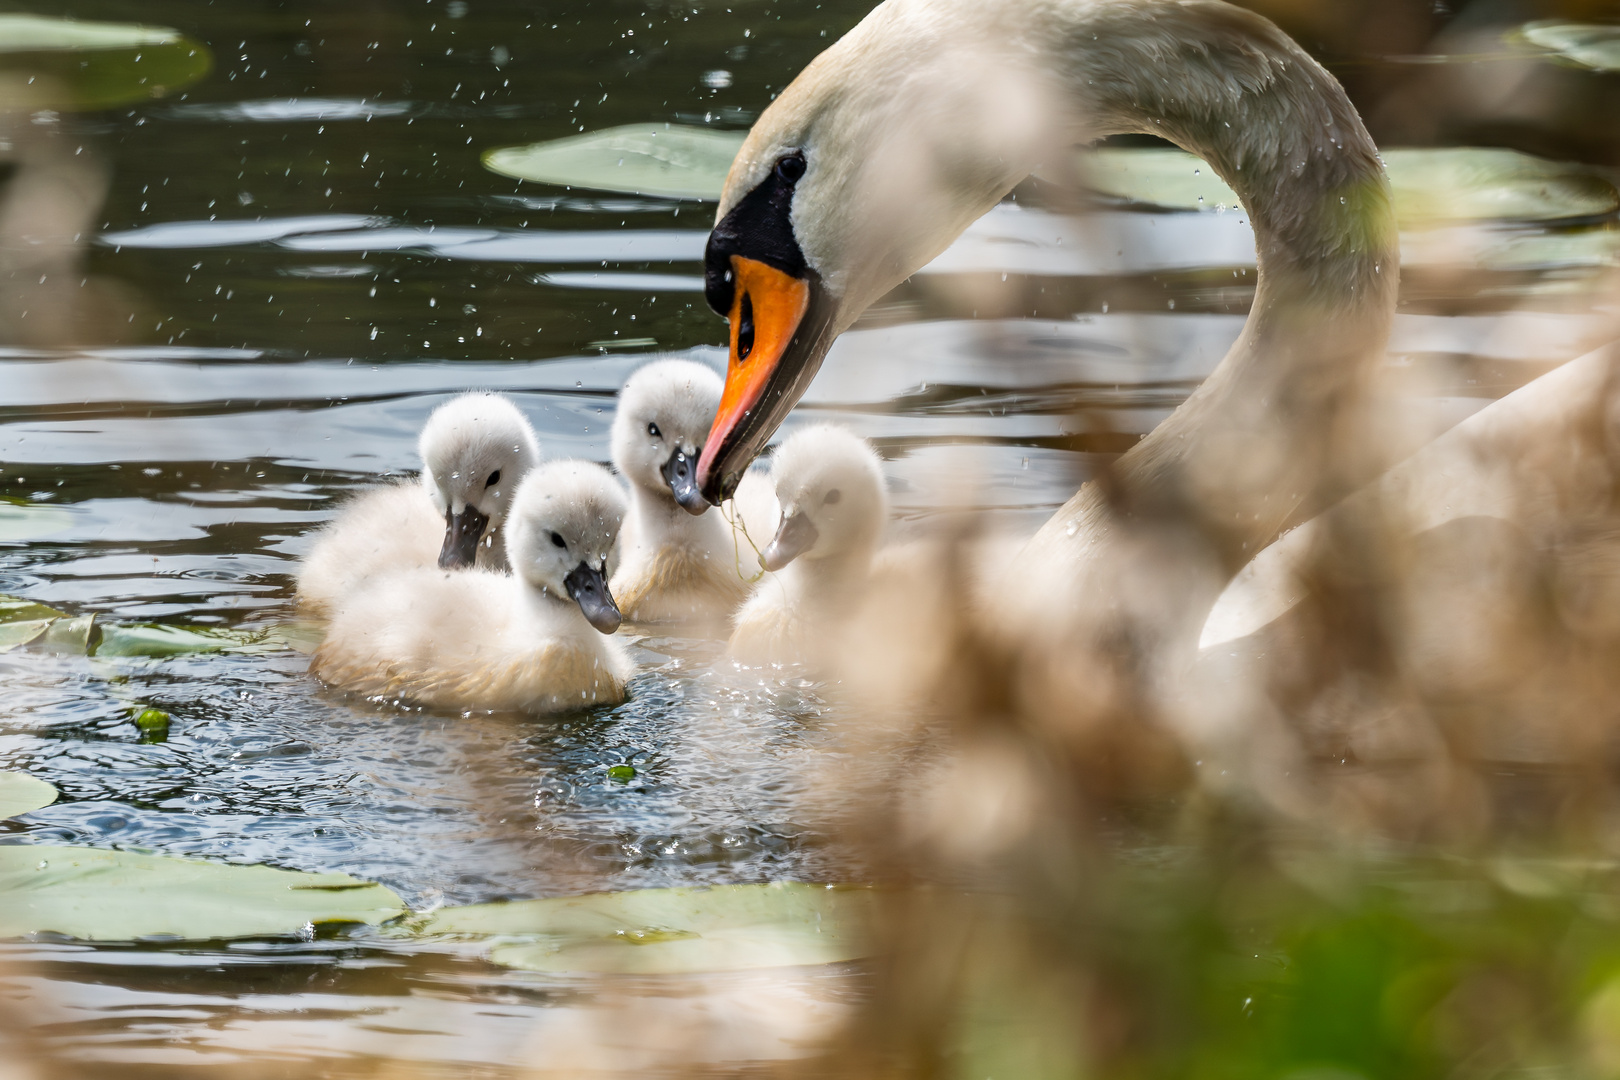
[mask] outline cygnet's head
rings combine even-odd
[[[508,398],[494,393],[466,393],[450,400],[433,411],[419,438],[419,451],[424,463],[422,482],[438,511],[446,517],[446,533],[438,564],[446,569],[472,566],[480,543],[491,537],[506,519],[511,497],[524,477],[540,460],[539,446],[529,422]]]
[[[559,460],[543,464],[532,471],[515,492],[509,526],[508,554],[515,574],[553,595],[573,599],[592,626],[602,633],[613,633],[621,623],[621,614],[608,588],[608,565],[627,506],[625,493],[607,470],[593,463],[575,460]]]
[[[763,553],[762,563],[767,570],[778,571],[796,558],[824,559],[874,547],[887,518],[887,502],[880,460],[868,443],[842,427],[823,424],[799,429],[778,448],[773,457],[772,475],[782,516],[776,535]]]
[[[680,506],[695,515],[701,514],[710,506],[696,487],[696,460],[718,408],[722,392],[722,379],[707,367],[691,361],[667,360],[649,364],[634,373],[621,391],[612,430],[611,450],[614,466],[633,484],[656,494],[672,497]]]

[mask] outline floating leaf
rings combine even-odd
[[[1620,208],[1620,193],[1602,176],[1584,166],[1550,161],[1509,150],[1484,148],[1392,149],[1383,154],[1393,190],[1397,216],[1402,229],[1444,222],[1483,220],[1546,221],[1607,215]],[[1083,164],[1088,185],[1103,194],[1164,208],[1215,210],[1239,205],[1236,194],[1200,159],[1177,149],[1102,149],[1090,152]]]
[[[44,636],[54,622],[65,617],[65,613],[28,599],[4,595],[0,595],[0,653],[32,642]]]
[[[820,964],[851,960],[866,955],[866,928],[874,895],[869,890],[793,883],[657,889],[440,909],[413,927],[424,934],[499,936],[489,955],[494,962],[526,970],[664,974]]]
[[[109,624],[101,628],[99,640],[92,653],[99,657],[153,657],[212,652],[263,652],[280,651],[284,646],[262,631],[243,631],[211,627],[186,627],[157,624]]]
[[[1562,58],[1590,69],[1607,72],[1620,71],[1620,26],[1612,25],[1567,23],[1547,21],[1528,24],[1520,29],[1517,36],[1535,46],[1556,54]]]
[[[618,127],[536,144],[490,150],[483,155],[484,167],[506,176],[552,184],[643,195],[718,201],[732,162],[744,140],[745,133],[667,124],[641,124]]]
[[[212,59],[207,47],[169,28],[129,23],[96,22],[25,14],[0,14],[0,72],[11,73],[4,87],[7,106],[93,109],[163,96],[200,79],[211,69]]]
[[[72,524],[72,515],[66,507],[46,505],[11,499],[0,499],[0,542],[30,540],[63,531]]]
[[[12,818],[48,806],[57,800],[58,792],[54,786],[25,773],[10,771],[0,771],[0,819]]]
[[[633,766],[626,764],[613,765],[606,770],[609,778],[621,781],[628,781],[635,778],[637,774]]]
[[[298,934],[310,923],[378,923],[404,913],[403,901],[389,889],[339,873],[311,874],[259,866],[230,865],[116,851],[42,845],[0,846],[0,938],[38,933],[55,933],[86,940],[126,941],[159,936],[193,940]]]
[[[133,718],[133,723],[142,733],[142,742],[165,742],[168,736],[171,718],[167,712],[156,708],[146,707],[137,712]]]

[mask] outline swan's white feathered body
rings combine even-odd
[[[589,575],[604,596],[603,576],[624,512],[624,495],[606,471],[587,462],[557,461],[536,468],[518,489],[509,521],[514,575],[478,570],[455,572],[419,567],[376,576],[337,604],[325,640],[313,657],[311,671],[330,685],[372,698],[444,709],[508,710],[547,713],[621,701],[633,668],[621,641],[592,627],[579,581]]]
[[[475,565],[489,571],[504,572],[508,567],[503,526],[510,494],[539,460],[539,447],[530,425],[509,399],[496,394],[468,393],[452,399],[433,411],[418,442],[425,469],[418,480],[387,484],[362,493],[349,502],[336,520],[324,527],[301,564],[296,582],[300,606],[319,615],[329,611],[345,594],[376,575],[408,569]]]
[[[707,508],[692,483],[696,458],[721,398],[722,381],[712,370],[691,361],[666,360],[643,367],[632,376],[621,393],[612,431],[613,464],[630,485],[630,506],[620,538],[618,564],[611,588],[626,618],[637,623],[674,623],[721,628],[747,595],[750,581],[758,575],[758,560],[751,545],[716,508]],[[757,535],[766,525],[774,508],[767,483],[753,478],[741,484],[732,508]],[[677,490],[689,493],[687,503],[707,511],[694,516],[676,497]]]

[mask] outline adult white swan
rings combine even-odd
[[[1259,269],[1257,294],[1243,333],[1217,369],[1175,413],[1119,460],[1104,484],[1087,484],[1043,529],[1029,552],[1048,567],[1092,576],[1119,535],[1153,519],[1192,523],[1196,552],[1156,561],[1172,635],[1191,643],[1220,586],[1281,528],[1323,481],[1341,476],[1364,380],[1381,358],[1393,313],[1398,257],[1388,186],[1373,143],[1336,79],[1265,19],[1215,0],[888,0],[799,74],[756,123],[732,166],[706,254],[706,299],[730,321],[730,364],[722,404],[700,458],[697,480],[711,503],[725,497],[807,387],[834,338],[873,301],[925,264],[1038,166],[1060,170],[1075,145],[1116,133],[1152,133],[1199,155],[1240,195],[1256,233]]]

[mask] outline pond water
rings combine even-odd
[[[20,319],[0,355],[0,497],[63,509],[48,534],[0,542],[0,590],[105,621],[264,629],[292,618],[291,574],[313,531],[357,488],[416,468],[415,433],[437,403],[465,388],[502,389],[531,417],[547,454],[604,460],[615,391],[639,363],[671,352],[722,367],[724,326],[701,301],[699,261],[713,205],[550,188],[485,172],[480,151],[647,119],[741,129],[800,66],[862,15],[863,4],[576,5],[568,12],[481,0],[359,5],[209,5],[153,0],[139,17],[180,28],[213,49],[213,74],[169,99],[54,122],[111,176],[72,298],[84,311],[76,342],[38,341]],[[553,720],[387,711],[322,690],[295,649],[143,659],[0,653],[0,767],[27,770],[61,789],[59,803],[0,826],[0,842],[107,846],[350,874],[389,885],[414,907],[682,884],[859,878],[861,870],[818,836],[799,805],[812,763],[829,752],[817,688],[715,668],[716,643],[663,637],[638,643],[642,669],[626,705]],[[835,349],[799,415],[841,420],[875,441],[887,459],[899,517],[913,522],[961,501],[960,476],[1009,529],[1031,529],[1089,473],[1163,418],[1211,369],[1237,334],[1252,293],[1253,247],[1242,213],[1169,213],[1117,206],[1078,227],[1050,213],[1032,184],[869,314]],[[412,949],[358,931],[332,940],[205,947],[26,944],[3,950],[20,965],[0,993],[38,1012],[41,1051],[74,1066],[324,1062],[334,1072],[377,1057],[495,1069],[518,1066],[541,1045],[587,1045],[594,988],[583,981],[501,971],[466,953]],[[1495,262],[1431,238],[1414,238],[1391,363],[1409,372],[1432,426],[1447,424],[1603,339],[1605,324],[1579,289],[1599,261]],[[859,971],[843,968],[789,977],[689,980],[684,995],[758,1009],[758,1030],[712,1052],[735,1057],[779,1057],[859,991]],[[149,742],[130,720],[135,705],[171,713],[168,739]],[[120,18],[123,4],[66,4],[79,17]],[[1502,227],[1497,245],[1545,235]],[[619,782],[606,770],[628,762],[637,778]],[[631,994],[660,999],[656,979]]]

